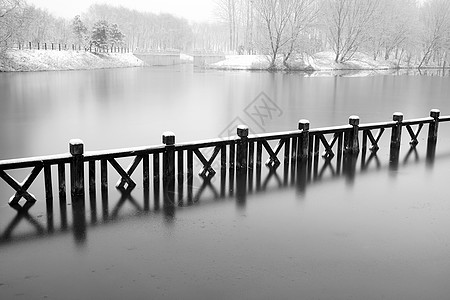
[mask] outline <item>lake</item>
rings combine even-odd
[[[152,204],[149,210],[142,210],[142,186],[133,191],[131,199],[122,199],[120,193],[111,186],[108,211],[87,208],[85,229],[81,233],[72,228],[71,202],[60,208],[55,197],[54,228],[49,229],[41,177],[29,189],[40,201],[24,216],[18,216],[6,203],[14,191],[2,181],[0,185],[0,268],[0,295],[2,299],[18,298],[81,299],[97,298],[208,299],[445,299],[450,292],[447,280],[450,274],[450,210],[448,178],[450,171],[450,123],[440,124],[436,157],[431,162],[425,159],[427,126],[422,131],[416,151],[409,151],[408,134],[404,129],[399,169],[389,168],[389,129],[383,136],[377,156],[363,161],[359,157],[353,175],[338,174],[333,166],[319,166],[320,173],[303,186],[295,184],[283,185],[283,170],[274,175],[265,170],[263,187],[247,194],[243,203],[231,194],[217,198],[219,179],[203,190],[197,177],[195,192],[201,191],[197,202],[189,205],[182,201],[175,211],[160,209]],[[408,119],[427,117],[431,109],[438,108],[444,116],[450,114],[450,77],[426,75],[324,76],[316,74],[201,70],[184,65],[174,68],[140,68],[82,71],[23,73],[0,73],[0,159],[67,153],[69,139],[81,138],[87,151],[160,144],[163,131],[174,131],[178,143],[233,135],[238,124],[247,124],[252,133],[296,130],[299,119],[309,119],[313,128],[347,124],[350,115],[359,115],[362,124],[392,120],[392,113],[399,111]],[[20,182],[27,174],[18,172],[13,174]],[[118,176],[110,172],[111,182],[116,182]],[[100,198],[96,207],[103,208]]]

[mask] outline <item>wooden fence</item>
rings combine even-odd
[[[379,140],[389,132],[389,168],[398,169],[402,134],[407,132],[410,146],[405,162],[419,143],[419,137],[423,132],[423,126],[427,127],[426,160],[434,161],[439,123],[450,121],[450,116],[440,116],[439,110],[432,110],[429,117],[403,121],[402,113],[394,113],[392,121],[360,125],[358,116],[350,116],[348,125],[311,129],[309,120],[300,120],[296,131],[250,135],[245,124],[237,127],[237,136],[186,143],[176,143],[174,134],[166,131],[162,137],[162,145],[103,151],[85,151],[82,140],[70,140],[69,153],[49,156],[0,161],[0,176],[15,192],[8,204],[18,212],[3,234],[1,240],[7,239],[21,219],[25,218],[41,233],[45,230],[27,211],[39,200],[27,190],[43,171],[48,233],[53,232],[53,222],[54,188],[58,192],[62,231],[67,230],[67,186],[70,186],[73,221],[72,228],[77,241],[84,242],[86,233],[85,192],[89,194],[91,209],[91,222],[96,223],[96,189],[100,189],[103,216],[103,221],[114,219],[126,199],[141,210],[131,194],[137,184],[141,185],[144,195],[144,211],[149,211],[151,197],[156,211],[162,196],[164,213],[170,216],[174,214],[176,202],[196,203],[205,189],[209,187],[216,198],[235,195],[238,204],[245,203],[247,193],[266,191],[268,182],[274,177],[280,186],[295,185],[299,191],[303,192],[308,182],[317,182],[328,168],[335,175],[344,174],[351,182],[355,178],[357,158],[361,156],[361,171],[365,170],[382,145]],[[111,172],[117,172],[118,180],[115,186],[120,192],[121,198],[111,213],[108,207],[108,191]],[[10,170],[32,169],[23,182],[19,182],[12,176]],[[139,165],[142,170],[142,183],[134,181],[133,176]],[[220,177],[219,192],[211,182],[214,177]],[[120,163],[121,158],[128,158],[131,162],[125,169]],[[194,180],[201,183],[194,192]],[[200,166],[200,170],[194,170],[194,166]],[[319,171],[319,160],[323,165]],[[198,178],[193,174],[198,171]],[[70,171],[67,175],[66,165]]]
[[[319,157],[326,163],[336,159],[337,173],[341,172],[341,162],[360,153],[364,156],[369,152],[373,155],[378,151],[380,138],[390,128],[390,164],[394,169],[398,164],[403,127],[409,135],[411,147],[417,147],[419,135],[426,124],[428,126],[427,149],[427,156],[433,156],[436,148],[439,123],[450,121],[450,116],[441,117],[439,110],[432,110],[429,117],[404,121],[402,113],[394,113],[392,121],[360,125],[358,116],[351,116],[348,125],[324,128],[310,129],[309,120],[299,120],[298,130],[285,132],[249,135],[246,125],[237,126],[237,136],[186,143],[176,143],[174,134],[166,131],[162,137],[162,144],[155,146],[103,151],[84,152],[84,143],[80,140],[70,140],[69,153],[49,156],[0,161],[0,176],[10,187],[16,191],[9,201],[9,205],[18,210],[27,210],[37,201],[36,197],[27,191],[39,174],[43,171],[45,195],[48,210],[52,212],[53,202],[52,165],[57,169],[57,186],[60,202],[65,203],[67,182],[69,182],[73,202],[84,202],[85,191],[95,198],[97,188],[101,189],[102,198],[107,199],[108,189],[108,171],[115,170],[120,178],[115,187],[125,194],[129,194],[137,185],[132,176],[138,166],[142,164],[142,186],[148,198],[152,181],[154,201],[158,201],[162,187],[164,202],[174,203],[173,195],[177,192],[178,197],[186,198],[188,202],[194,200],[192,187],[194,178],[194,160],[202,166],[198,174],[206,184],[219,172],[221,184],[228,180],[231,194],[235,190],[239,195],[253,189],[253,182],[258,190],[261,186],[261,175],[263,151],[268,158],[265,164],[270,172],[274,172],[280,165],[284,165],[285,185],[289,177],[293,182],[300,173],[309,179],[317,174]],[[32,168],[31,172],[21,184],[5,171]],[[132,162],[127,168],[123,168],[117,160],[126,157],[131,158]],[[225,195],[225,183],[221,185],[220,195]],[[210,157],[200,150],[211,149]],[[66,174],[66,165],[70,165],[70,175]],[[274,148],[268,143],[272,141],[277,142]],[[99,183],[95,174],[100,170]],[[181,191],[187,185],[186,196]],[[217,166],[212,164],[218,160]]]
[[[69,51],[87,51],[95,53],[131,53],[130,48],[122,46],[111,46],[105,47],[85,46],[73,44],[61,43],[55,43],[28,42],[22,43],[13,44],[12,48],[22,50],[46,50]]]

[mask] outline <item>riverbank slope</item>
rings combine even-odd
[[[94,69],[128,67],[135,67],[142,66],[143,62],[130,53],[94,53],[83,51],[67,51],[45,50],[19,50],[13,49],[6,52],[0,62],[0,71],[6,72],[13,71],[44,71],[67,70]]]

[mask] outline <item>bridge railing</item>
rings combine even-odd
[[[374,156],[380,147],[379,141],[388,128],[391,132],[389,149],[390,165],[395,168],[398,164],[403,128],[409,135],[411,147],[416,147],[424,126],[428,126],[427,147],[427,155],[434,155],[437,141],[439,123],[450,121],[450,116],[440,116],[439,110],[432,110],[429,117],[404,121],[402,113],[394,113],[392,121],[366,124],[359,124],[358,116],[350,116],[348,125],[311,129],[309,120],[300,120],[297,130],[282,132],[249,135],[248,129],[244,124],[237,127],[237,136],[185,143],[176,143],[173,132],[164,132],[161,145],[102,151],[85,151],[83,142],[79,140],[70,140],[68,153],[57,155],[0,161],[0,176],[16,193],[9,199],[9,205],[19,211],[28,209],[38,200],[28,190],[38,176],[43,171],[46,205],[48,213],[53,211],[53,181],[57,182],[57,187],[60,203],[66,203],[67,186],[69,181],[72,202],[84,202],[84,195],[87,190],[90,196],[95,198],[97,188],[100,187],[102,199],[107,201],[109,182],[108,171],[116,172],[119,178],[116,184],[118,190],[127,195],[139,184],[132,177],[138,167],[142,165],[142,186],[148,202],[151,182],[154,201],[159,201],[161,186],[165,203],[173,203],[176,193],[180,200],[185,197],[190,202],[197,200],[193,193],[194,172],[198,171],[198,179],[207,184],[218,174],[221,181],[220,196],[225,196],[227,178],[230,195],[235,190],[239,193],[252,190],[255,182],[256,189],[260,189],[263,163],[273,173],[282,165],[284,174],[284,185],[295,181],[296,176],[304,176],[309,179],[317,175],[319,159],[329,162],[335,159],[337,168],[336,173],[340,173],[342,158],[362,153],[364,157],[369,150]],[[7,171],[28,168],[33,168],[23,182],[19,182]],[[131,158],[131,163],[125,168],[117,161],[121,158]],[[57,176],[52,174],[52,167],[57,170]],[[201,168],[194,171],[194,163]],[[71,172],[66,174],[67,164]],[[99,183],[96,177],[100,170]],[[186,186],[186,197],[183,192]]]

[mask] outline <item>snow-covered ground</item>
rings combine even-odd
[[[132,67],[142,66],[143,62],[130,53],[93,53],[82,51],[68,51],[46,50],[9,50],[6,54],[6,59],[0,60],[0,71],[37,71],[60,70],[96,69],[105,68]]]
[[[321,52],[311,56],[296,57],[288,61],[292,70],[319,71],[344,70],[386,70],[396,68],[396,64],[394,61],[376,60],[376,61],[367,55],[360,53],[355,54],[352,59],[344,63],[336,63],[334,60],[334,52]],[[231,70],[260,70],[267,69],[270,65],[268,56],[263,55],[230,55],[224,60],[211,65],[209,67],[214,69]],[[281,70],[285,69],[280,58],[276,60],[276,69]]]

